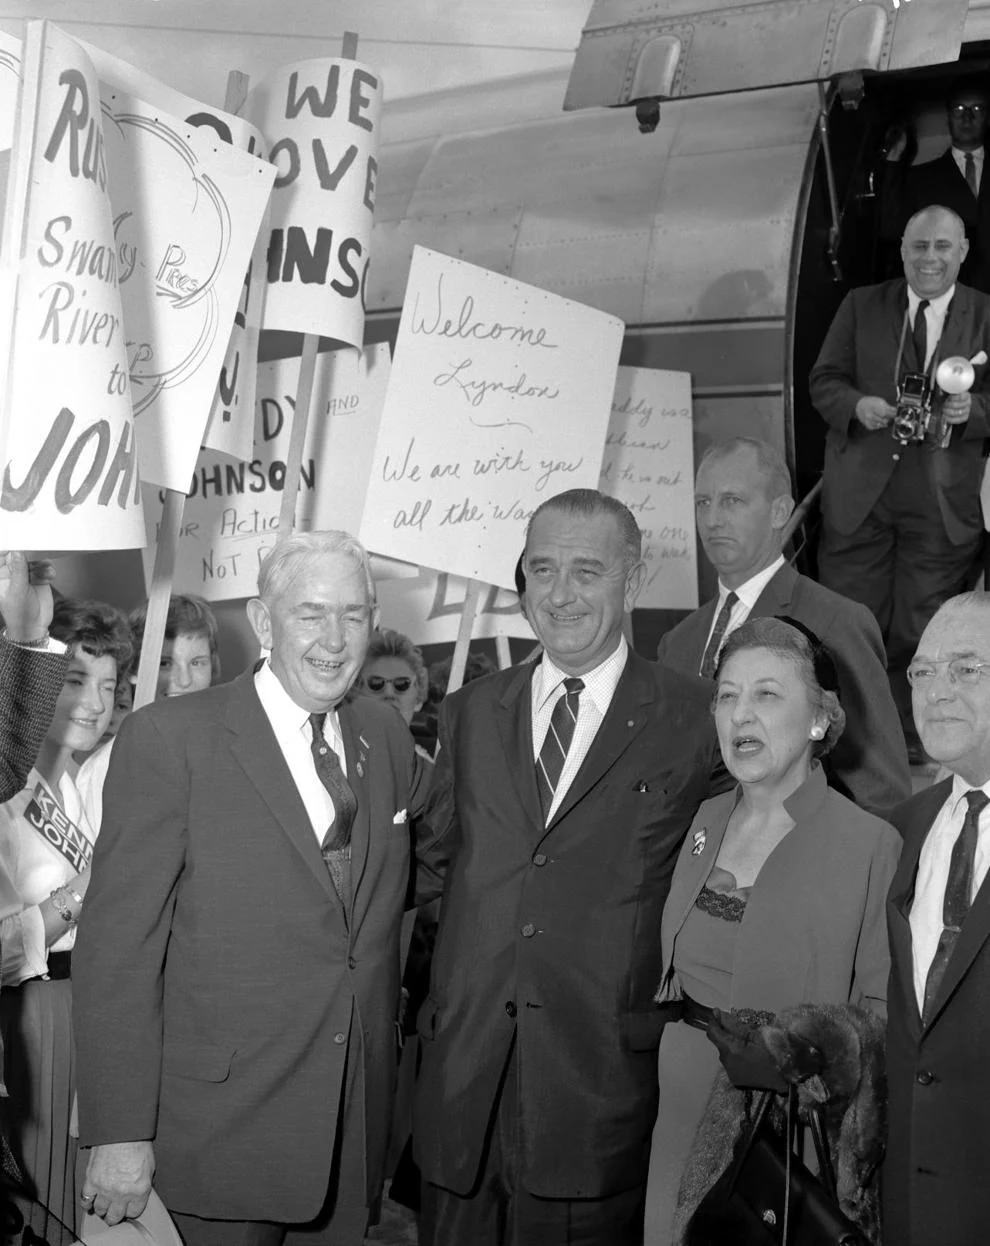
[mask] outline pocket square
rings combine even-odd
[[[403,824],[407,822],[407,809],[402,809],[395,814],[393,818],[393,825]]]

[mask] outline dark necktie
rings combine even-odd
[[[581,678],[569,677],[563,681],[564,694],[559,697],[554,707],[550,723],[537,763],[537,778],[544,821],[547,821],[549,813],[573,736],[578,714],[580,693],[585,686]]]
[[[918,369],[924,371],[926,366],[927,344],[927,327],[925,311],[930,301],[922,299],[919,303],[916,311],[913,328],[913,337]]]
[[[974,197],[978,197],[978,188],[976,176],[975,161],[972,153],[966,152],[964,162],[965,168],[964,173],[965,179]]]
[[[943,902],[943,928],[935,954],[926,978],[923,1014],[923,1020],[926,1025],[931,1017],[934,1001],[970,905],[980,813],[990,800],[981,790],[969,790],[965,796],[968,807],[961,830],[953,846]]]
[[[313,713],[309,717],[312,734],[311,750],[317,774],[333,801],[334,817],[322,841],[321,852],[340,899],[346,900],[349,892],[349,862],[351,831],[357,807],[357,801],[341,767],[337,754],[324,738],[323,730],[326,714]]]
[[[703,678],[711,679],[714,675],[718,655],[730,618],[733,609],[738,600],[737,596],[734,591],[729,591],[716,619],[714,627],[703,657],[700,673]]]

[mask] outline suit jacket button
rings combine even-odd
[[[892,460],[896,462],[900,460],[901,456],[897,453],[893,453],[895,454],[892,454]]]
[[[916,1075],[916,1080],[919,1085],[928,1086],[932,1084],[936,1079],[934,1074],[928,1070],[922,1070]]]
[[[517,1009],[515,1004],[512,1000],[505,1002],[505,1011],[508,1017],[514,1019],[517,1014]]]
[[[346,1036],[343,1032],[339,1032],[333,1035],[333,1042],[338,1045],[343,1045],[346,1041]]]
[[[522,936],[528,938],[533,936],[536,931],[535,926],[531,923],[527,923],[521,927],[521,932]]]
[[[542,867],[546,865],[548,859],[546,854],[542,853],[537,853],[533,858],[533,864],[538,867]]]

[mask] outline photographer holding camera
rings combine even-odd
[[[905,277],[849,291],[835,316],[809,380],[811,400],[827,423],[818,578],[824,585],[868,606],[876,615],[884,638],[893,693],[914,759],[924,759],[913,723],[905,671],[925,626],[941,603],[966,588],[981,550],[984,531],[979,499],[985,441],[990,435],[990,386],[985,353],[990,347],[990,297],[956,282],[969,248],[961,219],[950,209],[934,205],[915,214],[908,222],[900,245]],[[956,356],[972,362],[974,378],[970,392],[944,394],[935,380],[939,363]]]

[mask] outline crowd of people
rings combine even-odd
[[[969,393],[936,397],[946,444],[891,439],[904,369],[933,375],[937,359],[990,345],[990,299],[956,281],[968,249],[963,220],[948,206],[922,204],[903,229],[903,277],[847,296],[809,381],[828,428],[818,582],[794,570],[783,551],[794,506],[787,464],[771,444],[741,436],[712,445],[697,464],[697,534],[719,582],[716,594],[664,635],[654,662],[635,652],[626,636],[645,572],[639,524],[623,503],[594,490],[574,489],[545,500],[530,517],[516,582],[540,655],[468,681],[439,705],[436,747],[415,725],[431,698],[430,675],[413,640],[381,624],[367,552],[346,532],[293,533],[267,553],[246,613],[263,658],[222,683],[216,620],[199,597],[171,599],[154,703],[128,713],[147,618],[99,603],[53,599],[51,565],[0,554],[0,1009],[6,1094],[0,1107],[8,1210],[23,1241],[60,1243],[143,1215],[154,1186],[187,1246],[359,1246],[405,1137],[393,1105],[412,913],[427,906],[433,967],[413,1006],[418,1054],[411,1122],[421,1246],[701,1246],[700,1216],[761,1091],[829,1107],[838,1205],[861,1240],[893,1246],[974,1246],[990,1210],[984,1171],[990,954],[990,595],[975,589],[980,477],[990,429],[985,355]],[[941,775],[913,796],[909,753]]]

